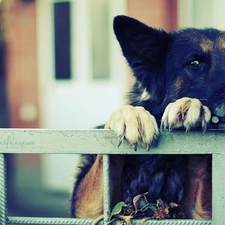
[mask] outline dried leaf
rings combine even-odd
[[[140,194],[134,197],[133,200],[133,204],[126,204],[123,202],[119,202],[113,209],[111,215],[111,219],[113,220],[118,219],[122,220],[127,223],[125,224],[131,224],[130,220],[135,217],[136,218],[144,219],[143,224],[146,220],[151,219],[155,219],[159,220],[166,219],[173,219],[177,218],[181,219],[185,218],[185,215],[182,208],[179,204],[175,203],[171,203],[169,204],[161,199],[159,199],[154,203],[149,203],[147,199],[147,194],[149,193],[143,193],[145,194]]]
[[[127,216],[132,215],[134,213],[134,209],[132,205],[130,203],[129,205],[123,206],[122,209],[121,214]]]
[[[148,202],[146,197],[147,193],[142,194],[138,195],[133,198],[133,203],[135,211],[136,214],[138,212],[136,211],[143,209],[141,208],[145,207],[149,205],[149,202]]]

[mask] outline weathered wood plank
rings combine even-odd
[[[146,154],[148,153],[145,148],[139,146],[136,153],[133,148],[124,141],[118,149],[117,145],[118,139],[112,131],[108,130],[54,130],[32,129],[0,129],[0,153],[86,153],[109,154]],[[152,147],[149,153],[154,154],[201,154],[210,153],[225,154],[225,131],[209,131],[203,135],[202,132],[192,132],[186,133],[182,131],[177,131],[173,132],[162,132],[158,147]]]
[[[212,174],[213,194],[213,224],[224,224],[225,222],[224,216],[225,210],[225,171],[225,155],[219,154],[214,154],[213,157],[212,166],[213,170]]]

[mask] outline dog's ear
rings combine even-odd
[[[159,71],[162,67],[164,63],[165,59],[166,51],[169,41],[169,35],[164,31],[155,29],[144,24],[137,20],[130,17],[124,16],[118,16],[114,18],[114,31],[122,49],[123,53],[134,73],[137,79],[146,87],[149,85],[149,79],[145,76],[154,76],[159,74]]]

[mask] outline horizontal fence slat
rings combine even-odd
[[[8,219],[8,223],[11,224],[33,224],[31,225],[38,224],[52,225],[59,224],[68,225],[72,224],[77,225],[87,225],[85,224],[91,225],[91,223],[95,220],[91,219],[81,219],[59,218],[55,218],[35,217],[9,217]],[[186,220],[159,220],[161,221],[153,220],[148,220],[144,221],[140,220],[132,220],[132,225],[139,224],[143,223],[141,224],[149,225],[211,225],[213,221],[209,220],[188,220],[184,219]]]
[[[146,223],[141,223],[142,220],[132,220],[132,225],[143,225],[141,224],[148,225],[212,225],[212,221],[210,220],[190,220],[182,219],[184,220],[179,220],[175,219],[177,220],[171,219],[173,220],[147,220]]]
[[[38,224],[53,225],[58,224],[63,225],[73,225],[89,225],[95,220],[91,219],[82,219],[72,218],[74,219],[68,218],[56,218],[38,217],[8,217],[8,224]]]
[[[117,147],[118,139],[116,135],[110,130],[54,130],[32,129],[0,129],[0,153],[76,153],[84,153],[107,154],[144,154],[148,153],[144,147],[138,146],[138,150],[136,153],[132,147],[124,141],[120,147]],[[149,153],[156,154],[204,154],[208,153],[219,154],[224,154],[225,138],[225,131],[209,131],[205,134],[199,131],[194,131],[187,133],[183,131],[178,131],[170,132],[166,131],[161,134],[161,138],[158,147],[152,147]]]

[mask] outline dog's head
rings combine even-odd
[[[123,53],[129,64],[137,81],[130,95],[130,104],[141,105],[157,115],[161,115],[166,105],[171,102],[183,97],[188,97],[197,98],[210,108],[212,114],[225,119],[225,32],[214,29],[186,29],[170,33],[150,27],[132,18],[125,16],[117,16],[114,20],[114,30],[117,38],[121,46]]]

